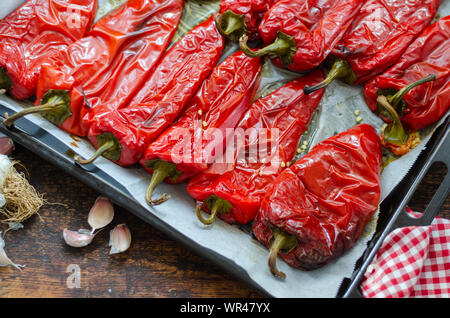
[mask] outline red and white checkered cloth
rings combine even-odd
[[[445,298],[450,297],[450,220],[436,217],[430,226],[420,227],[415,226],[396,229],[386,237],[375,258],[369,266],[364,276],[361,286],[363,296],[369,298],[433,297],[440,297]],[[407,208],[407,212],[416,216],[420,215]]]

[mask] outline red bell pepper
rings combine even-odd
[[[332,51],[334,58],[334,63],[326,79],[314,87],[306,87],[304,92],[309,93],[317,89],[325,87],[335,79],[338,78],[349,84],[358,84],[363,83],[385,70],[396,62],[409,45],[429,24],[435,16],[442,0],[414,0],[410,1],[394,0],[387,1],[369,0],[364,4],[341,40]]]
[[[427,28],[408,48],[397,63],[385,72],[366,83],[364,89],[365,99],[370,109],[379,113],[381,117],[391,124],[384,131],[382,138],[384,145],[398,155],[403,155],[418,142],[416,132],[436,122],[447,113],[450,107],[450,57],[449,53],[450,47],[450,15],[437,21]]]
[[[25,99],[34,95],[42,63],[48,58],[55,55],[83,36],[88,31],[95,16],[97,7],[97,0],[68,0],[64,1],[54,0],[29,0],[0,21],[0,88],[7,89],[12,96],[17,99]]]
[[[224,47],[224,40],[215,27],[214,14],[211,17],[194,28],[175,44],[163,57],[152,74],[127,107],[98,114],[95,109],[92,114],[93,119],[88,136],[93,145],[98,148],[93,157],[87,160],[76,158],[77,163],[85,164],[91,162],[97,157],[103,154],[107,158],[123,166],[128,166],[136,163],[140,160],[149,144],[159,136],[165,128],[172,124],[194,95],[204,80],[211,72],[219,60]]]
[[[287,166],[294,157],[301,136],[306,129],[321,100],[323,90],[305,97],[302,89],[306,83],[319,82],[323,79],[323,74],[319,69],[307,76],[289,82],[274,92],[257,100],[244,115],[237,126],[243,133],[248,132],[244,142],[235,146],[236,159],[231,165],[228,158],[224,164],[216,163],[212,165],[205,171],[191,178],[187,186],[188,193],[198,202],[197,213],[199,220],[205,224],[212,224],[217,216],[229,223],[247,223],[254,218],[259,208],[262,198],[271,186],[277,175]],[[201,213],[201,209],[211,213],[209,219],[204,219]],[[235,145],[234,138],[227,145],[227,152]],[[255,146],[259,148],[257,156],[253,153]]]
[[[380,177],[382,158],[382,150],[379,136],[374,128],[366,123],[357,126],[323,141],[317,145],[306,155],[289,168],[284,170],[278,177],[262,202],[260,210],[253,224],[253,233],[262,244],[270,249],[269,268],[273,275],[285,278],[285,274],[279,271],[276,266],[277,254],[291,266],[305,270],[310,270],[322,266],[332,259],[337,257],[350,248],[360,236],[378,207],[380,195]]]
[[[248,57],[239,51],[226,59],[214,69],[211,75],[207,78],[191,101],[182,116],[170,127],[166,130],[153,142],[149,146],[140,162],[143,167],[153,175],[146,194],[146,201],[151,205],[160,204],[170,197],[165,193],[160,199],[152,200],[152,192],[159,183],[165,180],[169,183],[179,183],[204,170],[222,153],[226,144],[227,129],[234,128],[251,103],[258,87],[261,67],[260,60]]]
[[[276,0],[223,0],[220,4],[220,13],[216,19],[216,24],[221,34],[233,41],[237,42],[242,35],[247,34],[250,40],[254,40],[258,38],[258,28],[263,16],[269,9]]]
[[[243,51],[250,56],[255,57],[266,55],[274,59],[276,65],[287,68],[293,71],[302,71],[311,69],[319,65],[328,55],[342,37],[360,8],[363,0],[343,0],[339,1],[331,0],[318,1],[314,0],[281,0],[273,5],[264,16],[259,27],[259,33],[266,47],[255,51],[250,49],[247,45],[247,36],[243,35],[240,40],[240,46]]]
[[[104,109],[117,109],[126,105],[148,77],[156,64],[167,48],[180,20],[183,9],[183,0],[130,0],[98,21],[87,35],[44,63],[39,77],[36,94],[37,98],[36,103],[41,105],[18,113],[5,122],[9,125],[16,119],[26,114],[40,112],[46,118],[70,133],[80,136],[86,136],[92,119],[90,114],[100,106]]]

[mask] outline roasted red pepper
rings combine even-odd
[[[255,40],[258,36],[258,28],[263,16],[269,9],[276,0],[223,0],[220,4],[220,13],[216,19],[216,24],[221,34],[233,41],[237,42],[242,35],[246,34],[250,40]]]
[[[186,110],[176,123],[163,132],[155,141],[150,144],[140,162],[143,167],[153,175],[146,194],[146,201],[152,205],[162,203],[170,197],[166,194],[157,200],[152,200],[152,193],[156,186],[164,180],[170,183],[179,183],[200,172],[207,169],[208,165],[214,162],[215,158],[222,154],[226,143],[227,130],[235,127],[242,116],[251,104],[259,84],[261,65],[260,60],[248,57],[239,51],[226,59],[216,67],[210,76],[204,82],[189,104]]]
[[[426,28],[435,16],[442,0],[414,0],[410,1],[394,0],[387,1],[369,0],[364,4],[341,40],[336,46],[332,52],[334,63],[326,79],[314,87],[306,87],[304,92],[309,93],[317,89],[325,87],[334,80],[338,78],[350,84],[358,84],[363,83],[385,70],[396,62],[418,34]]]
[[[414,133],[436,122],[447,113],[450,107],[450,15],[437,21],[427,28],[408,48],[397,63],[384,73],[367,82],[364,88],[365,99],[370,109],[379,113],[381,117],[391,124],[385,128],[382,138],[385,146],[398,155],[404,154],[417,143],[417,134]]]
[[[87,134],[92,118],[93,109],[117,109],[127,105],[136,92],[141,87],[168,46],[172,37],[175,32],[183,10],[183,0],[130,0],[98,21],[87,35],[44,63],[38,82],[35,102],[42,105],[18,113],[7,120],[5,124],[9,125],[16,119],[26,114],[39,112],[50,121],[72,134],[83,136]]]
[[[302,71],[311,69],[319,65],[328,55],[342,37],[360,8],[363,0],[343,0],[339,1],[331,0],[318,1],[314,0],[281,0],[273,5],[264,16],[259,27],[259,34],[267,47],[254,51],[247,46],[247,36],[243,35],[240,40],[240,46],[243,51],[250,56],[255,57],[266,55],[273,58],[276,65],[289,68],[294,71]]]
[[[89,131],[88,137],[97,150],[93,157],[87,160],[75,159],[80,163],[84,164],[90,162],[102,154],[107,158],[123,166],[135,164],[141,159],[149,143],[156,139],[163,130],[172,124],[194,95],[204,80],[211,72],[219,60],[224,47],[224,40],[215,27],[214,14],[211,17],[194,28],[175,44],[163,57],[152,74],[127,107],[99,114],[94,109],[92,114],[93,121]]]
[[[257,100],[244,115],[238,125],[242,134],[246,134],[242,144],[235,143],[234,138],[228,143],[227,152],[235,145],[236,160],[231,163],[228,159],[223,163],[216,163],[212,165],[205,171],[191,178],[187,186],[188,193],[198,202],[197,215],[200,221],[206,224],[212,224],[217,216],[229,223],[247,223],[254,218],[258,210],[262,199],[276,177],[290,162],[294,157],[301,136],[306,129],[321,100],[324,91],[319,91],[315,94],[304,96],[302,89],[306,83],[319,82],[323,79],[323,74],[319,69],[307,76],[289,82],[274,92]],[[209,219],[204,219],[201,213],[201,209],[211,213]],[[226,158],[235,158],[226,154]]]
[[[332,259],[337,257],[350,248],[360,236],[378,207],[380,195],[380,177],[382,157],[382,150],[379,136],[373,126],[362,124],[329,138],[315,146],[311,151],[288,169],[284,170],[274,182],[273,187],[269,190],[262,203],[261,208],[253,224],[253,233],[262,244],[270,249],[269,266],[273,275],[284,278],[285,274],[279,271],[276,266],[277,254],[291,266],[305,270],[310,270],[322,266]]]
[[[95,16],[97,7],[97,0],[69,0],[65,1],[53,0],[30,0],[0,21],[0,88],[9,89],[9,93],[16,99],[25,99],[34,95],[42,63],[48,58],[55,55],[83,36],[88,31]]]

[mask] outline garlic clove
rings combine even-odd
[[[110,239],[109,246],[111,246],[111,249],[109,254],[115,254],[120,253],[125,251],[130,247],[131,243],[131,234],[129,228],[125,225],[127,224],[119,224],[121,225],[117,225],[114,229],[110,231]]]
[[[22,270],[21,267],[25,267],[25,265],[21,265],[13,263],[8,257],[5,251],[4,252],[5,243],[3,239],[1,237],[1,230],[0,232],[0,265],[1,267],[10,265],[21,271]]]
[[[96,234],[92,234],[89,230],[83,229],[81,229],[77,231],[72,231],[64,228],[63,233],[63,238],[67,245],[74,247],[83,247],[89,245],[92,241]]]
[[[89,213],[88,218],[88,222],[92,229],[90,233],[94,233],[96,229],[102,228],[106,226],[113,220],[114,214],[114,209],[113,205],[110,200],[105,197],[99,196],[96,200]]]
[[[22,271],[21,267],[25,267],[25,265],[21,265],[13,263],[8,257],[3,249],[1,249],[0,252],[0,265],[1,267],[10,265],[21,271]]]
[[[10,155],[14,149],[14,144],[12,140],[12,139],[1,133],[0,134],[0,153],[6,155]]]

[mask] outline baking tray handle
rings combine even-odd
[[[450,132],[450,115],[443,124],[442,133],[436,134],[439,138],[429,156],[424,164],[417,173],[417,175],[414,179],[407,182],[405,192],[400,192],[399,199],[399,204],[395,207],[391,220],[386,226],[382,233],[370,243],[372,247],[364,257],[362,264],[354,274],[349,284],[344,284],[340,287],[347,285],[343,294],[341,297],[350,298],[362,298],[363,296],[359,285],[367,268],[376,255],[386,236],[394,230],[398,228],[410,226],[425,226],[430,225],[440,210],[442,205],[449,194],[450,190]],[[406,208],[411,198],[433,164],[439,162],[445,164],[447,169],[446,175],[420,218],[416,218],[407,214]]]
[[[447,171],[445,177],[427,206],[421,217],[415,218],[406,213],[406,207],[408,202],[405,202],[399,207],[402,211],[396,219],[391,229],[391,231],[398,228],[410,226],[425,226],[430,225],[439,212],[450,191],[450,174],[449,170],[450,166],[450,129],[447,129],[446,133],[441,141],[441,145],[437,149],[434,155],[428,163],[427,167],[424,172],[422,178],[420,178],[419,183],[420,183],[433,164],[438,162],[446,164]]]

